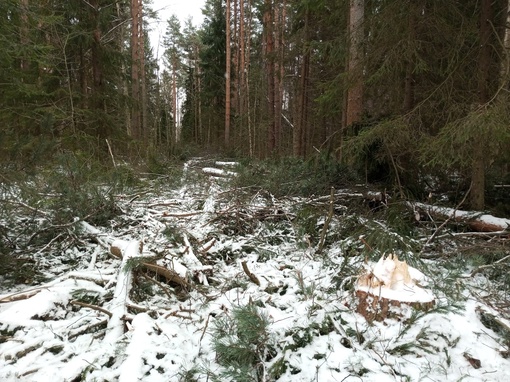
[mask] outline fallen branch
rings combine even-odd
[[[86,307],[94,310],[99,311],[106,314],[107,315],[111,318],[112,317],[112,313],[105,309],[99,306],[86,303],[77,300],[73,300],[69,302],[73,305],[74,305],[82,307]]]
[[[206,253],[213,247],[216,242],[216,238],[212,238],[208,243],[203,246],[205,247],[200,248],[199,251],[201,254],[205,254]]]
[[[172,299],[172,297],[166,288],[158,281],[150,277],[143,273],[140,273],[142,276],[143,277],[149,281],[154,283],[162,289],[164,293],[168,296],[170,302]]]
[[[75,338],[83,334],[93,330],[97,328],[97,327],[104,326],[106,327],[108,321],[109,320],[106,319],[99,321],[81,328],[81,329],[69,334],[68,336],[68,340],[74,339]]]
[[[158,265],[144,262],[140,265],[146,268],[167,279],[167,281],[176,283],[186,288],[191,285],[183,278],[174,271],[168,269]]]
[[[248,268],[246,261],[244,261],[241,263],[244,271],[251,281],[257,285],[260,286],[260,282],[256,276],[252,273],[250,271]]]
[[[506,260],[510,259],[510,255],[508,255],[491,264],[488,264],[479,266],[472,271],[470,275],[472,277],[485,269],[494,267],[502,263]]]
[[[463,198],[460,202],[455,208],[452,212],[447,218],[434,232],[429,238],[425,244],[422,249],[422,253],[424,249],[428,247],[429,243],[434,239],[442,228],[454,217],[457,210],[465,201],[467,197],[471,190],[471,186],[465,194]],[[417,218],[419,219],[420,214],[414,215],[419,217]],[[427,215],[430,216],[430,210]]]
[[[186,218],[198,215],[203,214],[203,211],[195,211],[197,212],[181,213],[176,213],[164,212],[159,216],[162,218],[174,217],[175,218]]]
[[[0,299],[0,303],[6,303],[23,300],[28,299],[34,296],[39,293],[43,289],[39,288],[37,289],[31,290],[19,293],[16,293],[5,296],[1,298]]]
[[[175,271],[171,270],[159,265],[146,262],[142,262],[138,265],[141,267],[151,271],[162,277],[166,278],[168,282],[173,282],[178,284],[187,289],[190,285],[187,280],[180,276]],[[110,248],[110,253],[116,257],[121,259],[123,258],[122,254],[122,250],[116,245],[112,245]]]
[[[111,316],[107,326],[107,332],[105,336],[105,343],[115,343],[124,333],[124,318],[127,313],[127,304],[129,301],[129,294],[131,289],[133,276],[131,271],[127,270],[127,262],[134,258],[141,256],[141,252],[142,242],[135,240],[128,242],[117,240],[111,246],[118,248],[122,257],[122,262],[119,268],[116,285],[112,300],[110,302]]]

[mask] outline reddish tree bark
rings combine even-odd
[[[226,0],[226,70],[225,93],[225,130],[224,132],[225,146],[227,149],[230,145],[230,130],[231,96],[231,42],[230,33],[231,35],[230,18],[230,0]]]

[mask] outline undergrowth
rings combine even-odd
[[[212,342],[217,361],[224,369],[212,380],[223,381],[248,382],[259,382],[266,381],[267,372],[265,362],[274,357],[271,341],[271,334],[269,330],[269,319],[253,304],[235,307],[231,315],[221,317],[215,320],[212,336]]]
[[[331,187],[339,188],[355,182],[357,178],[353,171],[332,158],[318,155],[307,160],[303,160],[298,158],[282,158],[278,160],[271,159],[260,161],[252,161],[244,165],[239,167],[239,174],[233,182],[238,187],[257,187],[266,190],[276,197],[289,196],[300,196],[321,195],[329,193]]]
[[[75,152],[62,152],[54,157],[53,161],[42,164],[30,172],[5,171],[0,179],[0,255],[1,259],[0,276],[13,283],[21,282],[30,283],[40,278],[38,270],[32,257],[37,253],[64,253],[66,249],[76,245],[80,246],[81,227],[77,222],[84,221],[94,226],[108,226],[115,219],[124,213],[117,200],[117,196],[129,192],[135,192],[146,187],[140,173],[135,173],[131,166],[99,161],[80,151]],[[165,176],[165,185],[176,184],[180,181],[182,172],[176,170],[179,166],[170,163],[166,168],[160,162],[158,177]],[[146,163],[148,169],[156,166],[155,159]],[[166,175],[161,173],[166,170]]]

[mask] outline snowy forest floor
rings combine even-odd
[[[101,220],[73,219],[55,224],[45,206],[31,205],[15,187],[3,187],[0,197],[10,212],[0,216],[0,233],[18,259],[0,279],[0,381],[278,381],[282,382],[399,381],[508,381],[510,373],[510,288],[508,235],[470,233],[454,225],[432,220],[417,224],[405,206],[392,212],[362,210],[363,195],[352,189],[336,190],[330,195],[311,197],[276,197],[261,188],[232,186],[236,168],[232,163],[195,159],[185,163],[180,183],[163,179],[148,180],[127,192],[115,194],[108,208],[116,209],[116,217]],[[357,312],[354,286],[367,261],[375,261],[390,250],[428,276],[428,288],[435,294],[435,306],[429,311],[402,309],[399,317],[370,322]],[[20,273],[24,269],[36,267],[37,273]],[[17,251],[23,241],[26,254],[22,256]],[[9,272],[18,274],[17,283],[10,278]]]

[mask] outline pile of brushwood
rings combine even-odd
[[[327,163],[304,164],[296,161],[277,165],[223,161],[200,158],[139,173],[122,164],[106,171],[88,167],[69,155],[51,171],[22,179],[0,178],[0,380],[5,381],[328,381],[354,380],[375,381],[466,380],[506,381],[510,364],[510,257],[508,219],[463,211],[459,206],[441,206],[400,199],[387,192],[354,185],[355,178],[343,167]],[[420,305],[400,303],[391,306],[392,315],[361,315],[357,290],[361,274],[369,287],[384,283],[375,271],[378,260],[387,256],[404,265],[406,281],[420,274],[420,286],[433,294],[433,303]],[[405,280],[398,283],[403,291],[408,285]]]

